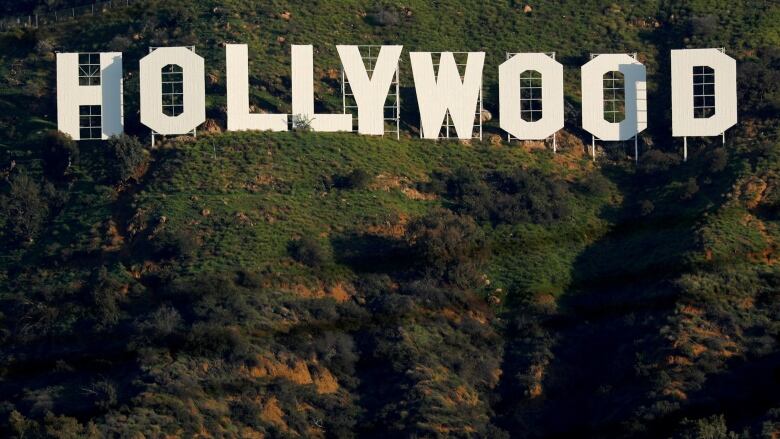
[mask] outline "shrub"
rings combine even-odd
[[[93,276],[90,284],[93,285],[91,293],[90,302],[91,307],[94,311],[92,314],[97,324],[97,328],[100,329],[112,327],[118,323],[121,315],[120,305],[119,301],[123,298],[122,290],[124,285],[116,279],[110,275],[105,267],[101,267]]]
[[[703,16],[699,16],[693,17],[690,21],[690,30],[693,35],[703,37],[705,38],[716,35],[720,27],[720,24],[717,16],[711,15],[705,15]]]
[[[313,268],[321,267],[327,261],[327,255],[325,250],[317,240],[310,236],[304,236],[298,240],[291,241],[288,247],[289,252],[292,258],[303,264]]]
[[[710,165],[710,171],[715,173],[723,171],[726,167],[728,163],[728,153],[725,148],[721,147],[713,149],[709,157]]]
[[[84,389],[84,393],[90,397],[95,407],[101,410],[107,410],[116,405],[118,400],[116,387],[110,380],[102,379],[95,382],[88,387]]]
[[[53,130],[46,133],[43,137],[41,143],[41,156],[44,173],[50,178],[55,179],[59,179],[65,176],[73,164],[77,163],[79,155],[79,150],[76,142],[68,135],[58,131]]]
[[[186,261],[192,258],[199,247],[199,243],[197,238],[189,229],[177,229],[173,230],[165,229],[156,236],[152,242],[153,250],[156,256],[165,259],[174,258]]]
[[[640,214],[643,216],[648,216],[654,211],[655,207],[653,203],[649,200],[642,200],[640,203]]]
[[[163,305],[152,313],[144,320],[136,324],[137,328],[143,333],[147,334],[155,340],[163,339],[173,334],[182,327],[183,321],[179,312],[174,308],[167,305]]]
[[[691,200],[700,189],[695,178],[690,177],[683,188],[683,192],[680,199],[687,200]]]
[[[406,232],[406,240],[412,251],[418,261],[421,272],[436,279],[441,279],[464,287],[472,285],[480,276],[479,270],[484,264],[488,256],[487,243],[483,232],[471,217],[459,214],[443,209],[436,209],[410,223]]]
[[[346,189],[364,189],[370,184],[373,178],[370,174],[363,170],[358,168],[343,176],[336,176],[334,180],[336,187]]]
[[[583,180],[582,185],[587,192],[598,197],[602,197],[610,194],[611,190],[610,181],[599,172],[592,172]]]
[[[639,161],[639,171],[645,174],[653,174],[666,171],[679,164],[681,160],[678,154],[672,153],[668,153],[655,149],[651,149],[642,155]]]
[[[756,59],[746,61],[739,65],[739,95],[740,111],[746,113],[772,117],[780,110],[780,49],[773,47],[759,49]]]
[[[513,224],[522,222],[549,223],[565,217],[570,214],[571,193],[567,183],[544,174],[540,171],[519,169],[508,171],[496,171],[483,177],[468,168],[457,169],[451,176],[446,177],[446,196],[454,202],[457,211],[471,215],[481,221],[489,221],[494,224],[507,223]]]
[[[132,178],[136,178],[141,174],[149,159],[148,153],[135,136],[122,135],[110,138],[107,142],[106,147],[106,155],[108,175],[109,180],[115,183],[123,183]]]
[[[401,21],[401,17],[399,11],[395,8],[391,6],[378,6],[366,15],[366,19],[370,24],[378,26],[389,26],[398,25]]]
[[[0,210],[5,220],[7,233],[15,240],[31,242],[38,233],[48,213],[49,207],[42,195],[40,185],[26,174],[17,174],[10,182],[8,193],[0,197]]]
[[[679,434],[675,435],[676,438],[685,439],[737,439],[741,436],[731,431],[729,431],[723,415],[718,415],[707,418],[692,420],[686,419],[681,422],[682,430]]]
[[[293,131],[308,132],[312,131],[312,126],[313,118],[310,118],[302,114],[297,114],[293,116],[292,125]]]

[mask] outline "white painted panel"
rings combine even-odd
[[[140,100],[141,122],[145,125],[159,134],[168,135],[186,134],[192,132],[199,125],[205,121],[205,80],[204,59],[186,47],[169,47],[156,49],[140,60]],[[183,98],[184,112],[176,117],[163,114],[162,101],[162,68],[170,64],[179,65],[183,71]]]
[[[599,139],[609,141],[620,141],[630,139],[647,127],[646,71],[645,66],[627,54],[603,54],[596,57],[581,67],[582,81],[582,107],[583,129],[589,132]],[[619,71],[624,75],[625,93],[625,119],[618,123],[610,123],[604,117],[604,101],[603,76],[610,71]]]
[[[249,108],[248,55],[248,47],[244,44],[226,44],[226,51],[227,108],[227,131],[256,130],[287,131],[288,127],[288,114],[251,114]]]
[[[292,111],[293,117],[302,116],[311,120],[311,130],[316,131],[331,132],[352,130],[352,114],[315,114],[314,107],[313,68],[313,47],[309,45],[292,45]]]
[[[384,135],[384,108],[388,93],[397,69],[403,46],[382,46],[375,62],[371,78],[368,75],[359,50],[359,46],[338,45],[337,49],[349,84],[358,107],[358,132],[362,134],[375,135]]]
[[[563,66],[545,53],[521,53],[513,56],[499,66],[499,101],[500,127],[519,140],[540,140],[548,138],[564,126],[564,99]],[[542,77],[542,118],[534,122],[522,120],[520,100],[521,95],[520,74],[530,70],[538,71]]]
[[[78,81],[79,61],[79,53],[57,53],[57,110],[58,130],[69,135],[75,140],[80,140],[79,119],[79,105],[100,105],[102,116],[102,139],[107,139],[112,136],[119,135],[123,132],[123,76],[122,54],[118,52],[100,53],[101,84],[92,86],[80,86]]]
[[[437,139],[448,109],[459,139],[469,139],[473,136],[475,116],[478,110],[477,106],[482,84],[482,73],[485,56],[484,52],[469,52],[464,77],[462,81],[452,52],[442,52],[437,76],[434,70],[431,52],[411,52],[410,56],[421,121],[423,138]]]
[[[672,128],[673,136],[679,137],[688,136],[714,136],[719,135],[736,124],[738,119],[737,100],[737,73],[736,60],[717,49],[683,49],[671,51],[672,109]],[[693,79],[693,70],[694,66],[707,66],[713,69],[715,74],[715,112],[713,116],[708,118],[694,118]]]

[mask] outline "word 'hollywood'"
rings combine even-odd
[[[106,138],[123,133],[122,53],[116,52],[102,53],[57,53],[57,113],[59,130],[78,140]],[[737,122],[736,61],[718,49],[671,50],[672,132],[675,137],[720,135]],[[188,47],[165,47],[154,49],[140,61],[140,121],[158,135],[178,135],[193,132],[205,119],[205,86],[204,59]],[[644,65],[628,54],[598,54],[581,67],[582,107],[582,128],[599,140],[620,141],[634,138],[647,127],[646,69]],[[548,138],[564,127],[563,66],[550,55],[543,53],[513,53],[499,68],[499,126],[517,140],[540,140]],[[480,106],[485,52],[469,52],[463,76],[452,52],[441,52],[437,74],[432,52],[409,52],[421,123],[420,137],[436,140],[448,113],[458,139],[471,139]],[[346,79],[358,109],[358,133],[381,136],[385,130],[385,106],[392,85],[398,83],[399,61],[403,47],[399,45],[382,46],[367,70],[359,46],[339,45],[337,49]],[[226,50],[227,130],[250,130],[287,131],[290,114],[254,114],[249,111],[248,50],[244,44],[227,44]],[[314,131],[353,131],[353,114],[317,114],[314,109],[313,72],[313,49],[311,45],[292,45],[291,56],[293,126],[304,122]],[[605,118],[609,113],[619,113],[619,117]]]

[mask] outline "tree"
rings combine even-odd
[[[51,179],[60,179],[64,177],[70,169],[73,164],[77,163],[79,155],[79,151],[77,143],[68,135],[59,131],[52,130],[48,132],[43,136],[42,141],[41,150],[44,173]]]
[[[112,137],[107,141],[106,150],[106,155],[108,175],[109,180],[115,183],[123,183],[132,178],[138,178],[148,162],[149,157],[147,152],[136,137],[124,135]]]
[[[362,169],[357,168],[345,175],[337,176],[334,180],[338,188],[347,189],[365,189],[371,182],[373,178],[369,173]]]
[[[295,260],[308,266],[314,268],[320,267],[325,263],[327,256],[325,251],[317,240],[309,236],[304,236],[300,239],[289,243],[288,249],[290,254]]]
[[[463,287],[471,286],[479,276],[479,269],[485,262],[488,256],[487,245],[484,233],[471,217],[454,213],[444,209],[437,209],[410,223],[406,232],[406,239],[418,261],[421,272],[435,278],[451,282]]]
[[[11,179],[8,193],[0,198],[0,210],[6,222],[7,233],[17,240],[32,242],[39,231],[48,213],[48,205],[42,195],[40,185],[26,174],[19,174]]]

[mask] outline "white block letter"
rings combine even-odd
[[[671,51],[672,103],[673,137],[694,136],[712,136],[719,135],[737,123],[737,75],[736,60],[717,49],[685,49]],[[694,71],[697,67],[698,71],[695,79]]]
[[[337,49],[348,81],[358,107],[358,132],[362,134],[377,135],[384,135],[384,108],[391,83],[398,67],[398,62],[403,46],[382,46],[375,62],[371,78],[368,77],[358,46],[338,45]]]
[[[226,44],[227,108],[227,131],[256,130],[287,131],[288,115],[284,114],[250,114],[249,109],[248,57],[248,49],[246,44]]]
[[[499,101],[500,127],[517,139],[526,140],[540,140],[548,138],[564,126],[564,112],[563,65],[544,53],[521,53],[514,56],[499,66]],[[541,80],[520,79],[521,74],[529,71],[538,72],[541,76]],[[537,110],[541,107],[541,119],[530,121],[523,117],[524,112],[527,116],[538,112],[530,113],[530,108]],[[523,113],[521,111],[521,85],[526,94],[522,99]],[[540,87],[541,91],[537,88],[526,90],[525,87]],[[529,80],[535,83],[528,84]]]
[[[189,49],[184,47],[172,47],[168,48],[158,48],[140,60],[140,100],[141,122],[158,134],[169,135],[186,134],[192,131],[205,121],[205,84],[204,59]],[[183,113],[174,116],[165,114],[163,107],[163,85],[162,76],[163,68],[173,66],[181,70],[183,81],[181,90],[175,89],[174,93],[178,93],[183,102]]]
[[[311,121],[311,130],[316,131],[332,132],[337,131],[352,131],[352,114],[314,114],[313,68],[313,47],[309,45],[292,45],[292,112],[294,118],[301,116]]]
[[[448,109],[459,139],[468,139],[472,138],[475,117],[478,110],[477,106],[482,83],[482,72],[485,56],[484,52],[469,52],[464,78],[462,82],[453,53],[449,52],[442,52],[437,76],[434,72],[432,56],[430,52],[411,52],[410,56],[416,92],[421,119],[421,126],[423,137],[429,139],[437,139]]]
[[[59,131],[70,135],[74,140],[97,139],[106,139],[111,136],[123,134],[123,126],[122,54],[117,52],[109,53],[58,53],[56,58],[57,62],[57,118]]]
[[[603,54],[596,57],[581,67],[582,81],[582,107],[583,129],[589,132],[599,139],[609,141],[619,141],[631,139],[647,127],[646,71],[645,66],[627,54]],[[626,116],[619,122],[608,122],[605,118],[605,98],[612,98],[604,94],[604,75],[613,71],[621,73],[623,78],[625,100],[622,113]]]

